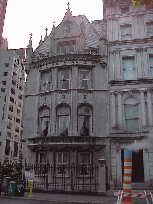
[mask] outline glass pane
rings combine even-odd
[[[69,122],[69,116],[60,116],[59,119],[59,134],[62,136],[68,136],[68,132]]]
[[[88,87],[89,81],[87,80],[82,80],[81,84],[81,88],[85,89],[89,89],[89,85]]]
[[[134,67],[134,59],[132,58],[130,59],[123,59],[123,69],[133,69]]]
[[[78,157],[79,163],[79,164],[83,164],[90,165],[91,161],[90,156],[91,155],[88,151],[88,153],[79,153]]]
[[[121,33],[124,34],[132,34],[131,26],[129,25],[127,26],[125,26],[121,27]]]
[[[86,107],[83,107],[79,109],[79,114],[83,115],[87,115],[85,114],[89,115],[90,113],[90,109]]]
[[[62,107],[58,109],[57,114],[60,115],[69,115],[70,112],[68,107]]]
[[[68,154],[67,153],[63,153],[63,163],[66,164],[68,163]]]
[[[138,119],[134,119],[136,120],[126,120],[126,130],[132,132],[138,131],[139,130],[139,126]]]
[[[153,69],[153,57],[150,57],[150,67],[152,67]]]
[[[135,74],[134,70],[126,70],[128,71],[124,70],[124,80],[133,80],[134,78],[134,72]]]
[[[69,89],[69,80],[63,80],[61,85],[61,89]]]
[[[79,130],[80,136],[89,136],[89,116],[79,116]]]
[[[121,40],[128,40],[132,39],[132,34],[126,34],[128,35],[123,35],[121,36]]]
[[[72,52],[74,52],[74,45],[72,45],[68,47],[69,51],[69,53]]]
[[[42,118],[42,130],[43,136],[47,136],[48,132],[48,130],[49,118]]]
[[[59,164],[60,163],[61,165],[62,161],[62,153],[58,153],[57,156],[58,154],[57,159],[57,163]]]
[[[47,163],[47,158],[46,154],[44,154],[40,153],[40,163],[44,163],[43,164]]]
[[[151,76],[153,79],[153,67],[151,70]]]
[[[40,111],[40,116],[49,116],[49,109],[44,109]]]
[[[66,54],[66,46],[61,46],[60,51],[61,49],[61,54]]]
[[[139,117],[138,116],[138,106],[129,106],[125,107],[125,115],[126,119],[135,118]]]

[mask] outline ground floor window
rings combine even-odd
[[[57,174],[61,175],[64,174],[68,174],[69,170],[68,172],[69,157],[69,153],[67,152],[57,152]]]
[[[80,175],[88,175],[90,174],[90,170],[92,161],[92,157],[91,152],[79,152],[78,155],[78,161],[79,171]]]

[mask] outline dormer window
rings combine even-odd
[[[57,53],[62,54],[69,54],[70,52],[70,54],[75,52],[76,41],[74,40],[69,40],[71,41],[67,41],[59,42],[57,46]]]
[[[70,34],[71,28],[71,23],[70,22],[66,22],[65,25],[65,34]]]
[[[121,13],[123,14],[129,12],[129,7],[121,7]]]

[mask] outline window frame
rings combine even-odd
[[[48,72],[43,72],[41,73],[40,82],[40,92],[48,92],[52,90],[52,71],[46,71]],[[46,77],[47,75],[47,79],[46,81]],[[49,73],[49,77],[48,75]]]
[[[60,70],[59,71],[59,84],[58,88],[61,90],[67,90],[71,89],[71,70],[69,69],[62,69]],[[68,72],[69,74],[69,78],[68,79],[64,79],[64,77],[62,80],[62,73],[65,73],[63,72]],[[68,81],[68,88],[63,88],[62,85],[63,87],[62,81],[65,82],[63,81]]]
[[[126,56],[124,57],[123,55],[122,60],[122,65],[123,75],[123,79],[124,81],[129,80],[135,80],[136,78],[135,73],[136,75],[135,70],[136,70],[135,65],[135,60],[134,56]],[[133,62],[133,68],[124,69],[126,68],[124,68],[124,64],[123,61],[126,60],[131,60],[132,58]],[[128,71],[132,71],[132,69],[134,73],[133,74],[133,78],[129,79],[125,79],[124,75],[125,77],[125,70]]]
[[[79,87],[80,89],[91,90],[92,88],[92,70],[90,69],[84,69],[80,68],[78,69],[79,71],[79,83],[78,81]],[[85,79],[81,79],[81,72],[87,72],[85,71],[89,71],[89,79],[85,78],[87,79],[83,78]],[[87,88],[83,88],[82,84],[81,86],[81,81],[89,81],[90,85],[89,83],[89,88],[85,89]]]
[[[77,120],[78,122],[77,127],[77,131],[79,136],[91,136],[92,134],[92,121],[93,123],[92,118],[92,111],[90,107],[86,106],[82,106],[78,108],[77,113]],[[89,131],[88,135],[81,135],[81,133],[80,132],[83,127],[83,125],[81,129],[80,127],[80,121],[81,121],[80,117],[83,117],[81,116],[88,117],[89,128],[88,132]],[[79,111],[83,108],[87,108],[88,109],[90,113],[88,114],[79,113]],[[84,121],[83,122],[84,124]]]
[[[67,106],[61,106],[59,107],[58,107],[56,111],[56,115],[57,119],[56,118],[57,123],[56,121],[57,127],[57,134],[60,136],[69,136],[70,126],[70,120],[71,122],[70,114],[71,116],[70,108]],[[62,116],[64,119],[65,116],[68,117],[68,126],[67,128],[66,126],[67,130],[64,130],[62,134],[61,132],[60,127],[60,122],[62,119],[61,120]],[[62,109],[63,108],[67,108],[67,109],[69,113],[65,113],[61,114],[63,113],[58,113],[60,109]]]
[[[60,152],[61,151],[57,151],[56,153],[55,151],[56,160],[55,158],[56,164],[56,175],[61,176],[64,174],[66,176],[70,175],[69,174],[70,157],[70,152],[66,151]],[[58,155],[61,154],[62,154],[62,162],[58,162]],[[64,159],[64,154],[68,155],[67,156],[67,161],[65,164],[63,157]],[[60,171],[62,172],[59,172]]]
[[[140,127],[139,113],[140,115],[139,110],[139,104],[136,98],[132,97],[129,97],[125,99],[124,104],[124,116],[125,126],[125,130],[128,132],[138,132],[140,128],[139,125]],[[126,113],[126,108],[128,107],[137,107],[137,117],[127,118]],[[136,127],[138,127],[136,131],[131,131],[127,129],[127,122],[125,121],[131,121],[129,120],[133,121],[131,120],[137,120],[138,126]],[[131,101],[130,103],[128,102],[125,101],[129,99],[131,99],[135,101],[135,102],[132,103]]]
[[[133,38],[132,28],[132,24],[122,24],[124,25],[120,25],[120,33],[121,33],[120,37],[121,41],[128,40],[132,40]],[[125,30],[123,31],[124,28],[131,28],[131,33],[126,32],[128,33],[126,33]],[[132,36],[130,38],[126,39],[125,40],[124,36]],[[124,31],[125,33],[125,34],[123,33]]]
[[[77,164],[79,168],[79,176],[89,176],[93,174],[93,169],[91,168],[93,165],[93,152],[91,151],[78,151],[77,154]],[[79,159],[81,155],[79,154],[90,154],[90,159],[89,157],[90,162],[91,163],[87,164],[81,162],[80,164]]]
[[[147,36],[148,38],[153,37],[153,27],[153,21],[149,21],[151,22],[146,22],[147,28]],[[148,32],[148,29],[151,29],[152,31],[150,32]],[[147,27],[151,26],[150,27],[150,28]]]
[[[48,136],[49,132],[50,117],[50,111],[49,107],[41,107],[39,110],[39,116],[38,114],[39,120],[39,134],[44,137]],[[47,128],[43,129],[43,121],[45,121],[44,119],[48,119],[46,121],[47,122],[49,123],[46,123],[46,127]],[[42,114],[46,114],[42,112],[46,110],[48,110],[48,116],[47,114],[45,115]]]
[[[150,77],[153,78],[153,55],[151,55],[149,56],[149,68],[150,68]],[[152,59],[152,65],[151,65],[151,59]],[[152,67],[151,67],[152,66]]]

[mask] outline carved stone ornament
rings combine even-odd
[[[105,57],[101,59],[100,63],[103,69],[107,68],[107,57]]]

